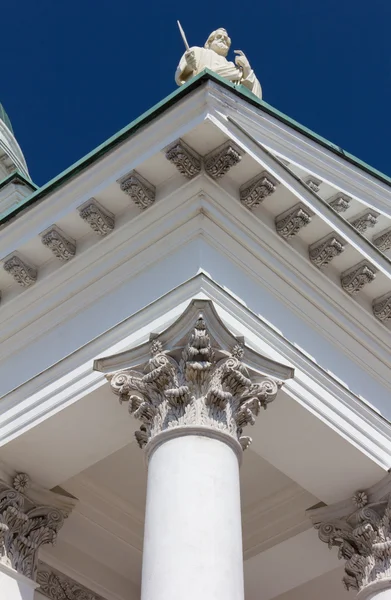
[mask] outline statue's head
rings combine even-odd
[[[228,35],[226,30],[223,28],[219,28],[211,33],[208,38],[204,46],[206,49],[210,49],[222,56],[227,56],[231,44],[231,40]]]

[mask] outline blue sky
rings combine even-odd
[[[210,32],[219,26],[226,27],[232,40],[232,49],[244,50],[262,85],[265,100],[273,106],[387,174],[391,176],[390,135],[391,84],[391,53],[390,44],[391,0],[248,0],[221,2],[157,1],[103,0],[20,0],[2,5],[2,82],[0,98],[11,119],[18,140],[25,154],[33,180],[40,186],[69,166],[175,89],[174,72],[184,48],[176,26],[176,19],[180,19],[191,45],[202,45]]]

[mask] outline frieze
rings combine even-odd
[[[103,597],[93,592],[59,571],[48,565],[40,561],[38,565],[36,580],[39,585],[38,591],[51,600],[105,600]]]
[[[155,202],[156,188],[136,171],[135,170],[119,180],[121,190],[126,193],[139,208],[143,210],[149,207]]]

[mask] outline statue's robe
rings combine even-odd
[[[178,85],[182,85],[191,78],[207,68],[212,71],[234,83],[243,85],[248,88],[251,92],[262,99],[262,90],[260,84],[252,70],[246,78],[242,78],[242,70],[236,66],[233,62],[228,61],[225,57],[218,54],[214,50],[197,47],[193,47],[189,49],[194,52],[196,60],[196,70],[192,71],[188,70],[185,54],[181,57],[175,76],[175,80]]]

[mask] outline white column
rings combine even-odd
[[[239,471],[239,462],[243,452],[251,442],[251,438],[243,434],[244,427],[255,422],[255,417],[275,399],[282,382],[293,375],[292,369],[261,356],[246,347],[242,338],[236,338],[226,329],[209,301],[194,300],[179,320],[157,337],[152,335],[151,342],[118,355],[99,359],[93,364],[96,369],[106,372],[112,389],[122,402],[128,402],[128,410],[142,423],[135,435],[149,462],[142,582],[142,600],[243,600],[243,571]]]
[[[148,475],[148,484],[144,544],[142,583],[142,600],[235,600],[242,600],[244,596],[243,583],[242,535],[241,524],[239,472],[238,455],[241,451],[239,444],[234,448],[234,439],[230,445],[217,438],[191,435],[169,439],[157,447],[150,456]]]
[[[380,581],[370,584],[357,594],[357,600],[391,600],[391,579],[387,578]]]
[[[38,584],[11,568],[0,563],[0,596],[1,600],[33,600],[35,590],[38,586]]]

